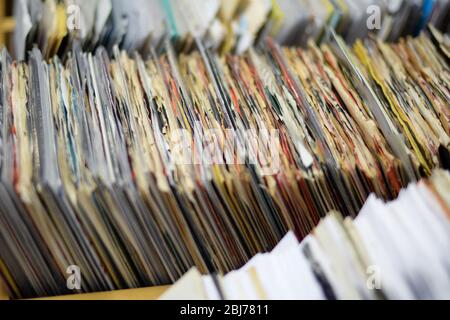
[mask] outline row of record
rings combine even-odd
[[[37,44],[45,57],[49,58],[56,54],[63,56],[70,51],[74,42],[80,43],[84,50],[91,51],[100,46],[104,46],[110,53],[115,44],[128,52],[139,51],[144,54],[148,54],[151,45],[156,46],[167,35],[178,41],[180,47],[190,47],[194,38],[202,39],[207,47],[217,49],[223,53],[229,52],[242,53],[253,45],[261,42],[268,36],[275,38],[279,44],[304,46],[310,38],[320,42],[327,38],[326,27],[332,27],[350,43],[371,33],[376,35],[380,40],[394,41],[401,37],[418,34],[429,23],[443,32],[450,32],[450,0],[399,0],[395,1],[377,0],[197,0],[137,0],[125,2],[121,0],[93,0],[89,1],[77,0],[17,0],[14,4],[16,27],[14,38],[14,52],[17,59],[24,59],[27,51]]]
[[[368,39],[349,47],[331,30],[331,42],[318,47],[311,41],[306,49],[280,47],[269,39],[265,48],[249,50],[246,54],[221,56],[206,49],[200,40],[196,42],[197,50],[177,56],[170,41],[166,40],[162,49],[146,59],[115,49],[112,60],[102,47],[92,54],[74,50],[63,63],[58,57],[46,62],[37,48],[32,50],[27,61],[16,62],[4,50],[1,55],[0,114],[1,137],[0,142],[0,273],[13,298],[66,294],[67,267],[78,266],[82,273],[82,292],[99,291],[173,283],[194,265],[202,272],[228,272],[241,266],[257,253],[270,251],[290,229],[302,240],[328,212],[335,210],[355,217],[371,193],[383,199],[393,199],[408,183],[430,175],[435,167],[449,168],[450,126],[450,77],[446,44],[435,30],[389,45],[376,39]]]
[[[331,300],[382,299],[403,300],[450,299],[450,258],[448,251],[450,244],[450,173],[446,171],[435,171],[430,179],[421,181],[417,184],[412,184],[402,191],[396,200],[386,203],[374,196],[370,197],[356,219],[344,218],[337,212],[331,212],[322,220],[314,231],[300,243],[293,233],[288,233],[270,253],[261,253],[252,258],[246,265],[225,275],[201,275],[197,269],[193,268],[159,298],[165,300]]]

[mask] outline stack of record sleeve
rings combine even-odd
[[[246,54],[220,56],[198,43],[198,50],[177,55],[168,40],[163,51],[146,59],[115,49],[111,59],[102,47],[92,54],[74,50],[64,62],[55,57],[46,63],[38,49],[31,50],[27,62],[13,61],[4,49],[1,58],[1,96],[0,272],[13,298],[66,294],[67,269],[76,265],[82,274],[81,291],[95,291],[172,283],[194,265],[204,272],[227,272],[242,266],[255,254],[271,250],[290,229],[302,240],[329,211],[337,210],[348,216],[355,216],[372,193],[384,200],[394,199],[408,183],[430,175],[435,167],[449,167],[450,125],[450,78],[446,45],[427,33],[391,45],[372,38],[348,48],[332,31],[332,41],[319,47],[311,41],[306,49],[280,47],[269,39],[263,49],[251,49]]]

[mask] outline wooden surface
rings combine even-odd
[[[48,298],[41,298],[35,300],[156,300],[171,286],[161,286],[159,287],[155,287],[135,289],[123,290],[99,293],[81,294],[72,295],[56,297]]]
[[[33,299],[36,300],[101,300],[156,300],[171,286],[160,286],[158,287],[154,287],[134,289],[105,292],[84,294],[78,294],[63,296],[44,298]],[[9,299],[0,281],[0,300],[9,300]]]
[[[7,6],[7,1],[5,0],[0,0],[0,46],[5,44],[6,40],[6,36],[14,30],[15,24],[14,17],[10,16],[11,12],[6,12],[10,10],[11,10],[11,6]]]
[[[0,300],[7,300],[9,299],[1,279],[0,280]]]

